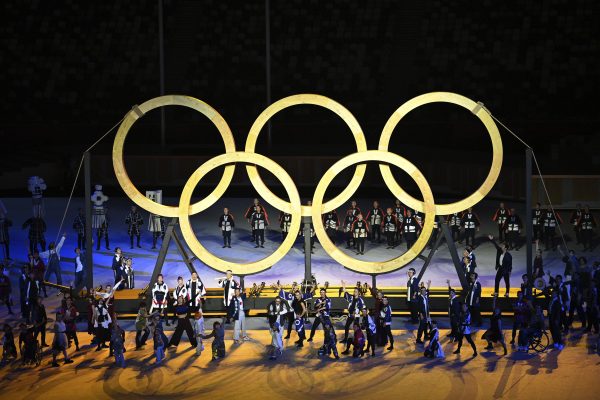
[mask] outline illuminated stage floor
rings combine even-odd
[[[595,344],[597,336],[572,333],[564,350],[535,354],[511,353],[505,357],[498,346],[493,353],[483,350],[484,341],[476,340],[481,355],[473,359],[467,343],[460,356],[451,354],[455,347],[443,340],[446,356],[445,360],[432,360],[422,357],[422,349],[415,350],[414,332],[394,331],[397,346],[391,353],[379,348],[377,358],[353,359],[345,355],[338,361],[331,359],[323,360],[316,355],[322,336],[317,334],[317,340],[300,350],[293,348],[294,333],[281,359],[274,361],[267,360],[266,344],[271,342],[266,330],[250,330],[251,341],[234,346],[229,329],[226,333],[227,357],[217,362],[210,362],[210,341],[205,341],[207,350],[197,359],[184,338],[177,351],[169,350],[165,361],[159,367],[154,364],[151,342],[144,350],[126,352],[126,369],[116,368],[106,349],[98,353],[88,346],[73,356],[74,364],[52,368],[49,364],[51,356],[45,355],[41,366],[36,369],[14,364],[0,368],[3,399],[104,399],[202,398],[215,399],[235,398],[252,399],[346,399],[350,398],[476,399],[506,398],[513,399],[596,399],[599,388],[600,357],[587,347]],[[127,348],[133,349],[134,333],[127,333]],[[83,342],[88,342],[88,335],[80,333]]]

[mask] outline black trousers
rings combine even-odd
[[[516,231],[508,231],[506,234],[506,241],[508,245],[509,249],[514,249],[512,248],[518,249],[518,243],[519,233]]]
[[[79,347],[79,343],[76,330],[66,330],[66,335],[68,339],[68,341],[70,341],[72,340],[75,344],[77,348]]]
[[[348,232],[346,233],[347,237],[347,247],[356,247],[356,242],[353,236],[353,234],[352,232]]]
[[[451,228],[452,238],[455,242],[460,240],[460,230],[459,226],[452,226]]]
[[[592,249],[592,237],[593,233],[591,229],[586,229],[581,231],[581,242],[583,245],[585,249]]]
[[[105,241],[105,246],[108,250],[109,246],[109,240],[108,233],[107,229],[103,234],[99,228],[97,231],[97,240],[96,244],[97,246],[97,250],[100,250],[100,245],[102,237],[104,237]]]
[[[157,232],[153,232],[152,239],[152,249],[154,249],[156,248],[157,240],[160,236],[161,237],[164,239],[164,233],[159,231],[155,231]]]
[[[551,333],[552,338],[554,343],[558,344],[562,344],[561,320],[559,316],[550,316],[549,326]]]
[[[392,231],[388,231],[387,233],[386,231],[387,242],[387,246],[391,247],[395,247],[395,238],[396,232]]]
[[[439,231],[438,229],[434,228],[432,232],[432,234],[429,241],[429,248],[433,248],[437,240],[438,235]]]
[[[367,343],[366,352],[368,353],[370,348],[373,355],[375,355],[376,341],[376,335],[370,332],[369,328],[365,329],[365,330],[367,338]]]
[[[82,249],[80,250],[85,250],[85,243],[86,243],[85,239],[85,235],[83,234],[78,234],[77,236],[77,240],[78,248]]]
[[[395,241],[396,245],[400,243],[401,243],[402,237],[402,233],[400,229],[398,229],[395,233]]]
[[[544,229],[544,233],[545,249],[547,250],[556,248],[555,247],[555,232],[556,228],[552,227],[545,227]]]
[[[332,228],[327,228],[326,231],[327,235],[331,241],[331,242],[335,244],[336,242],[337,234],[337,230]]]
[[[407,248],[407,250],[411,248],[414,244],[416,241],[417,237],[416,233],[414,233],[408,232],[410,233],[405,233],[405,237]]]
[[[325,321],[322,321],[320,316],[318,314],[315,318],[311,328],[311,330],[309,338],[313,338],[315,334],[315,332],[319,325],[323,323]]]
[[[134,244],[134,237],[136,237],[136,243],[139,248],[140,244],[140,241],[141,235],[139,234],[135,235],[130,235],[130,247],[133,248]]]
[[[503,228],[503,224],[498,224],[498,238],[499,242],[504,242],[505,240],[505,232]]]
[[[460,335],[459,328],[459,317],[455,315],[450,315],[450,322],[451,328],[450,335],[455,338],[458,339],[459,333]]]
[[[292,312],[288,312],[286,315],[287,323],[288,323],[287,332],[287,336],[290,336],[292,330],[294,326],[295,315],[293,311]]]
[[[587,329],[590,330],[593,328],[596,333],[598,333],[600,329],[600,326],[598,318],[598,314],[595,306],[587,306],[586,315],[587,313]]]
[[[169,342],[169,345],[177,346],[179,343],[183,333],[185,331],[190,343],[193,347],[197,347],[197,341],[194,334],[190,321],[187,316],[182,318],[178,318],[177,326],[174,333]]]
[[[533,240],[542,240],[543,236],[543,229],[541,225],[534,225],[533,228]]]
[[[377,225],[371,225],[371,242],[375,243],[373,242],[377,241],[380,242],[381,240],[381,226],[376,224]]]
[[[582,324],[582,327],[585,328],[586,327],[587,317],[585,312],[583,306],[580,296],[576,293],[572,295],[569,309],[568,324],[569,326],[573,323],[575,311],[577,311],[578,317]]]
[[[223,235],[223,240],[224,246],[231,246],[231,231],[222,231]]]
[[[41,248],[42,251],[46,251],[46,242],[44,238],[40,238],[36,240],[34,240],[30,239],[29,241],[30,247],[29,245],[30,251],[30,253],[33,254],[37,249],[37,245],[39,244]]]
[[[419,320],[419,323],[417,335],[417,339],[419,342],[424,335],[425,340],[427,340],[429,335],[428,336],[427,327],[427,319],[423,318]]]
[[[469,308],[471,312],[473,324],[476,326],[480,326],[482,325],[482,321],[479,304],[475,304],[469,307]]]
[[[511,342],[514,342],[516,336],[517,330],[522,330],[524,327],[522,323],[516,317],[513,323],[512,331]]]
[[[410,319],[414,322],[416,322],[418,319],[417,306],[416,301],[408,300],[407,299],[407,303],[410,313]]]
[[[467,245],[474,246],[475,234],[476,229],[474,228],[465,228],[464,233],[464,234],[465,245]]]
[[[351,315],[348,315],[348,317],[345,324],[344,331],[344,339],[342,340],[346,341],[348,338],[348,336],[349,330],[352,325],[355,318]]]
[[[394,339],[391,330],[391,325],[384,325],[384,330],[383,332],[385,336],[387,336],[388,341],[389,339],[390,347],[393,347],[394,341]]]
[[[459,352],[461,348],[463,343],[463,338],[466,338],[467,341],[471,346],[474,352],[476,353],[476,347],[470,333],[468,334],[463,334],[461,333],[459,337],[458,348]]]
[[[579,227],[575,226],[573,229],[575,234],[577,244],[581,244],[582,240],[581,228],[580,230]]]
[[[46,342],[46,324],[43,324],[43,325],[35,327],[34,330],[34,337],[37,341],[38,334],[39,335],[41,336],[41,344],[45,344]]]
[[[498,268],[495,278],[495,283],[494,287],[495,289],[495,293],[498,293],[499,290],[499,286],[501,279],[504,279],[507,294],[509,292],[510,288],[510,272],[506,271],[502,268]]]
[[[365,246],[365,238],[363,237],[359,237],[357,238],[356,239],[356,248],[357,252],[362,253],[364,252]]]
[[[136,330],[136,336],[135,338],[136,348],[138,348],[145,344],[148,338],[150,331],[147,327],[142,330]]]
[[[255,243],[258,245],[263,245],[265,241],[264,236],[264,229],[258,229],[254,230]]]

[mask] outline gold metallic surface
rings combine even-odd
[[[218,130],[224,142],[226,153],[236,152],[233,135],[227,123],[220,114],[209,105],[193,97],[177,95],[169,95],[151,99],[136,107],[126,115],[117,132],[113,146],[113,165],[117,179],[119,183],[129,198],[140,207],[154,214],[169,217],[178,217],[178,208],[157,203],[149,199],[137,189],[130,179],[125,169],[123,157],[123,150],[126,137],[133,124],[144,114],[156,108],[169,105],[175,105],[189,107],[201,113],[211,120]],[[215,201],[221,197],[231,182],[235,168],[234,164],[225,167],[223,176],[214,190],[204,199],[192,205],[189,211],[189,215],[195,214],[211,206]],[[140,110],[143,114],[139,114]]]
[[[428,242],[433,229],[435,213],[435,205],[432,192],[424,176],[412,163],[400,156],[386,151],[377,151],[373,150],[353,154],[345,157],[337,162],[329,169],[325,173],[317,185],[312,202],[312,217],[315,233],[324,250],[335,260],[344,267],[360,273],[371,274],[380,274],[390,272],[405,266],[420,254]],[[367,161],[375,161],[393,165],[403,170],[415,180],[424,199],[422,210],[425,214],[425,221],[422,231],[414,245],[403,254],[387,261],[377,262],[367,262],[350,257],[334,244],[329,238],[325,231],[320,212],[323,205],[323,198],[330,183],[341,171],[353,165],[366,162]],[[402,195],[392,189],[392,193],[403,201]]]
[[[487,195],[494,185],[499,175],[503,157],[503,146],[498,128],[488,112],[475,102],[463,96],[448,92],[433,92],[418,96],[401,105],[391,116],[384,127],[380,139],[378,149],[384,151],[388,151],[389,142],[394,129],[402,118],[412,110],[423,105],[436,102],[445,102],[455,104],[463,107],[474,113],[481,121],[487,129],[492,143],[493,155],[491,167],[487,177],[484,182],[474,193],[459,201],[447,204],[437,204],[435,208],[435,215],[447,215],[465,210],[479,202]],[[397,198],[401,200],[405,205],[422,212],[424,211],[424,203],[412,197],[402,189],[395,179],[388,165],[380,165],[380,170],[385,182],[392,192],[397,194]]]
[[[354,138],[358,152],[362,152],[367,150],[366,140],[361,127],[356,119],[348,109],[328,97],[314,94],[298,94],[281,99],[267,107],[257,118],[250,129],[246,142],[245,151],[254,154],[257,139],[260,132],[269,119],[282,110],[292,106],[306,104],[319,106],[332,111],[342,119],[350,129]],[[247,166],[246,168],[251,182],[259,195],[268,203],[285,212],[289,212],[290,204],[280,198],[270,191],[261,178],[255,166]],[[364,176],[366,169],[366,165],[358,165],[351,180],[345,189],[336,197],[324,204],[319,214],[325,213],[341,206],[356,192]],[[302,216],[311,216],[311,207],[302,206]]]
[[[292,217],[290,231],[295,232],[299,231],[301,220],[301,206],[300,197],[293,181],[284,169],[272,160],[262,155],[254,153],[237,152],[219,155],[202,164],[191,176],[186,183],[181,195],[178,211],[179,222],[182,233],[190,249],[199,259],[210,267],[221,272],[231,269],[234,274],[241,275],[247,275],[257,273],[268,269],[286,255],[293,245],[296,239],[296,235],[290,234],[272,254],[260,260],[248,263],[236,263],[227,261],[215,256],[206,249],[197,239],[190,224],[189,213],[191,197],[196,186],[208,172],[223,165],[239,162],[251,163],[269,170],[278,178],[284,187],[290,200],[288,209]],[[211,204],[217,201],[219,197],[215,197],[212,193],[209,197]]]

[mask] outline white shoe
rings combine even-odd
[[[251,339],[247,336],[244,336],[243,339],[244,341],[248,341]]]

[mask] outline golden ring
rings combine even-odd
[[[435,215],[447,215],[465,210],[479,202],[487,195],[494,185],[499,175],[503,157],[503,149],[502,142],[498,128],[488,112],[474,101],[458,94],[447,92],[433,92],[418,96],[401,105],[390,117],[384,127],[380,139],[378,149],[382,151],[388,151],[389,142],[394,129],[401,119],[408,113],[416,108],[425,104],[437,102],[445,102],[454,104],[464,107],[476,115],[486,127],[492,142],[493,156],[491,167],[487,177],[484,182],[477,190],[467,197],[457,202],[445,204],[436,204]],[[393,193],[397,193],[397,197],[406,205],[418,211],[424,212],[424,203],[414,198],[402,189],[392,174],[388,165],[380,165],[380,170],[385,182]]]
[[[124,142],[131,127],[137,120],[149,111],[162,106],[177,105],[191,108],[201,113],[210,119],[219,131],[224,142],[226,154],[236,152],[233,135],[227,123],[221,115],[208,104],[193,97],[178,95],[169,95],[151,99],[134,108],[126,115],[117,132],[113,146],[113,166],[118,182],[126,194],[135,204],[151,213],[167,217],[178,217],[178,207],[163,205],[150,200],[137,189],[130,179],[125,169],[123,157]],[[189,215],[195,214],[206,209],[222,196],[229,185],[233,177],[235,165],[226,166],[223,175],[215,189],[204,199],[190,206]]]
[[[283,258],[293,245],[296,239],[295,235],[290,234],[272,254],[260,260],[248,263],[235,263],[224,260],[213,255],[198,241],[192,229],[189,218],[189,212],[191,197],[196,186],[207,173],[220,166],[238,162],[251,163],[269,170],[278,178],[283,185],[290,200],[290,212],[292,216],[290,231],[295,232],[299,231],[301,220],[301,205],[299,193],[291,177],[281,166],[274,161],[262,155],[254,153],[236,152],[220,155],[208,160],[197,169],[190,177],[183,188],[178,209],[178,214],[181,231],[190,250],[203,262],[211,268],[224,273],[229,269],[235,274],[242,275],[254,274],[266,270]],[[212,204],[219,198],[213,198]]]
[[[347,156],[337,162],[327,170],[317,185],[312,202],[313,211],[312,218],[315,233],[325,252],[344,267],[357,272],[367,274],[379,274],[391,272],[405,266],[420,254],[428,242],[434,226],[435,206],[432,192],[423,174],[410,162],[401,156],[385,151],[372,150]],[[325,231],[319,210],[321,209],[324,196],[331,181],[343,170],[355,164],[362,163],[367,161],[378,161],[393,165],[402,169],[415,180],[424,199],[425,222],[420,235],[414,245],[403,254],[387,261],[379,262],[370,262],[358,260],[347,255],[331,241]],[[392,190],[393,195],[400,196]]]
[[[268,120],[281,110],[296,105],[307,104],[320,106],[334,112],[345,122],[350,129],[356,142],[357,152],[367,151],[366,139],[360,125],[351,112],[339,103],[327,97],[315,94],[298,94],[281,99],[267,107],[257,118],[250,129],[246,142],[245,151],[249,153],[254,153],[257,139],[261,130]],[[261,178],[255,166],[246,166],[247,172],[251,182],[259,195],[268,203],[280,210],[289,213],[290,204],[277,196],[267,187]],[[365,174],[366,165],[358,165],[352,178],[347,187],[336,197],[324,204],[319,214],[325,213],[337,208],[347,201],[357,190]],[[308,206],[302,206],[302,216],[310,216],[312,208]]]

